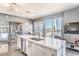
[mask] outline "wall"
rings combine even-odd
[[[15,22],[19,22],[23,23],[27,21],[26,19],[19,17],[8,15],[4,14],[0,14],[0,21],[2,22],[6,21],[4,22],[10,22],[8,21]]]
[[[32,32],[32,24],[31,20],[20,17],[13,16],[9,15],[8,16],[4,14],[0,14],[0,24],[6,22],[18,22],[22,23],[22,25],[23,33],[30,32]]]
[[[64,12],[64,23],[77,22],[79,22],[79,7],[65,11]]]
[[[27,34],[29,32],[33,33],[32,32],[32,23],[31,22],[27,22],[21,25],[24,27],[22,27],[23,29],[23,34]]]

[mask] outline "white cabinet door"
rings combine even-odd
[[[49,50],[46,48],[42,46],[40,46],[38,47],[39,51],[39,56],[47,56],[49,54]]]
[[[32,51],[31,49],[32,56],[39,56],[39,49],[37,44],[32,43]]]
[[[26,45],[26,54],[27,54],[27,56],[32,56],[32,43],[30,41],[27,40],[25,40],[28,41],[28,46]],[[27,43],[26,43],[27,44]]]
[[[38,50],[39,48],[39,56],[52,56],[56,55],[56,51],[42,46],[39,46]]]
[[[55,50],[50,49],[40,45],[32,43],[32,56],[53,56],[57,54]]]
[[[28,55],[29,56],[51,56],[56,55],[56,51],[48,48],[40,45],[38,44],[36,44],[28,40],[23,40],[23,47],[22,51]],[[21,47],[21,39],[19,37],[18,42],[18,44],[17,44],[20,49]],[[27,43],[28,43],[28,44],[27,45]]]
[[[17,37],[17,49],[21,49],[21,38]]]
[[[24,39],[22,39],[22,44],[21,42],[22,46],[21,49],[22,47],[22,52],[24,52],[25,54],[26,50],[26,40]]]

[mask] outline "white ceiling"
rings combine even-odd
[[[0,13],[4,13],[14,15],[28,18],[32,18],[32,19],[44,16],[51,14],[62,12],[69,9],[74,8],[79,6],[79,4],[75,3],[69,3],[71,4],[67,3],[17,3],[15,7],[16,7],[15,10],[16,11],[10,12],[8,8],[9,7],[7,3],[5,4],[1,3],[3,4],[0,3]],[[27,13],[27,11],[28,11],[31,10],[31,13]]]

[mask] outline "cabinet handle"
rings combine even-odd
[[[1,45],[0,48],[2,47]]]

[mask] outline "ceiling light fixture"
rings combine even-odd
[[[26,13],[32,13],[33,11],[34,10],[30,10],[26,11]]]
[[[16,7],[16,3],[9,3],[9,7],[8,8],[10,12],[11,12],[15,11]]]

